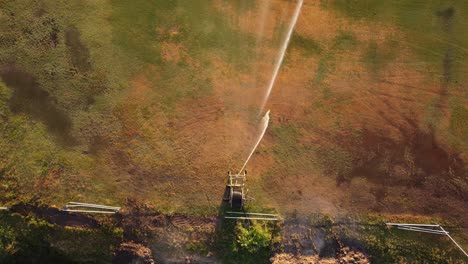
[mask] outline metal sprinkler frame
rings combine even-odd
[[[248,189],[245,189],[245,184],[247,173],[245,170],[241,173],[237,174],[232,174],[229,170],[228,175],[228,182],[226,185],[225,193],[223,199],[224,202],[228,202],[232,210],[240,210],[238,211],[226,211],[224,218],[227,219],[252,220],[275,221],[279,221],[279,216],[275,214],[245,212],[244,207],[245,203],[248,199],[253,200],[252,197],[247,196]]]
[[[244,170],[242,173],[237,174],[233,174],[228,170],[228,182],[226,185],[225,195],[223,200],[229,202],[231,208],[236,209],[242,209],[245,204],[246,199],[246,191],[244,190],[247,171]]]

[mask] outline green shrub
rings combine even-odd
[[[257,254],[263,251],[268,250],[268,248],[272,239],[272,235],[269,230],[258,223],[255,223],[248,227],[245,227],[241,224],[239,222],[236,226],[237,241],[240,251],[246,251],[253,254]]]
[[[253,221],[246,222],[242,221],[224,220],[221,224],[220,228],[218,231],[217,238],[214,245],[223,263],[269,263],[269,259],[280,239],[279,233],[280,229],[278,222],[274,221],[263,221],[259,222]]]

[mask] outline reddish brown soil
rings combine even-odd
[[[146,264],[154,264],[154,262],[151,251],[150,249],[142,245],[131,242],[125,242],[120,245],[118,249],[114,254],[113,258],[112,263],[117,264],[137,263]]]

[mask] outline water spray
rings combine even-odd
[[[295,26],[298,19],[299,15],[303,2],[303,0],[298,0],[294,14],[291,22],[285,39],[281,47],[277,61],[274,70],[272,77],[269,83],[268,88],[261,105],[260,112],[261,113],[262,113],[270,94],[273,87],[278,74],[279,70],[284,58],[289,42]]]
[[[240,170],[238,174],[241,174],[242,172],[245,168],[248,162],[258,146],[264,135],[268,127],[269,121],[269,111],[270,113],[269,109],[263,118],[262,117],[261,124],[261,133],[248,157],[243,165]]]

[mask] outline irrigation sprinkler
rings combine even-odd
[[[468,257],[468,253],[457,243],[443,227],[437,224],[419,224],[397,223],[386,223],[387,226],[397,227],[398,229],[411,231],[427,233],[446,236],[461,250],[466,257]]]
[[[259,220],[271,221],[275,221],[279,220],[278,215],[271,214],[257,213],[246,213],[244,210],[245,201],[249,200],[253,200],[255,199],[246,195],[248,191],[245,187],[247,172],[248,171],[244,170],[248,162],[252,156],[258,146],[264,135],[268,126],[269,120],[269,110],[261,120],[261,132],[254,146],[246,160],[240,170],[238,174],[232,174],[229,170],[228,175],[228,182],[226,185],[225,192],[223,197],[223,201],[228,202],[230,206],[234,211],[226,212],[225,219]]]
[[[237,174],[231,174],[231,172],[228,172],[228,182],[223,199],[224,201],[229,203],[232,209],[242,211],[229,211],[225,212],[226,214],[225,219],[253,220],[274,221],[278,221],[279,219],[278,215],[273,214],[245,212],[243,211],[246,200],[254,198],[249,197],[246,195],[247,191],[245,189],[245,180],[247,173],[245,170],[243,173]]]
[[[120,207],[109,206],[103,205],[84,203],[76,202],[70,202],[62,208],[61,211],[71,212],[86,213],[94,213],[109,214],[113,214],[117,213],[120,209]]]
[[[226,186],[225,193],[223,200],[229,203],[232,209],[240,210],[244,208],[245,202],[247,198],[245,187],[245,183],[247,174],[247,170],[244,170],[248,162],[252,156],[258,146],[264,135],[268,126],[269,120],[269,109],[264,116],[261,121],[261,132],[250,153],[243,165],[237,174],[232,174],[229,170],[228,175],[228,182]]]

